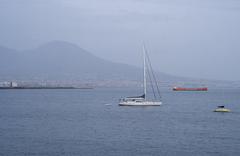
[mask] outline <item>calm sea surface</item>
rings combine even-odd
[[[10,155],[21,156],[30,155],[53,156],[65,155],[86,156],[164,156],[236,156],[240,155],[240,89],[212,90],[205,92],[184,92],[162,91],[163,105],[159,107],[119,107],[117,104],[120,97],[135,95],[140,92],[133,89],[126,90],[122,89],[94,89],[92,90],[0,90],[0,155],[6,156]],[[213,112],[217,105],[224,105],[233,111],[230,113],[217,113]]]

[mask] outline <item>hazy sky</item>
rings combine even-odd
[[[141,58],[142,42],[145,42],[150,53],[154,68],[160,71],[175,75],[182,76],[213,79],[240,80],[240,74],[239,70],[240,64],[240,0],[0,0],[0,45],[18,49],[26,49],[36,47],[41,44],[54,40],[63,40],[75,43],[81,47],[103,58],[117,62],[121,62],[141,66]]]

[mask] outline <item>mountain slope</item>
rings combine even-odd
[[[5,80],[7,81],[16,80],[32,81],[37,82],[44,80],[67,82],[77,81],[84,82],[91,82],[101,83],[102,86],[126,86],[139,84],[142,79],[142,69],[132,66],[124,64],[111,62],[97,57],[76,45],[67,42],[59,41],[55,41],[40,46],[34,49],[23,51],[18,51],[0,46],[0,81]],[[227,81],[215,81],[184,78],[173,76],[159,72],[156,73],[159,82],[161,82],[161,86],[168,86],[183,84],[195,84],[200,85],[204,84],[210,86],[222,86],[226,84],[232,86],[239,86],[239,82],[235,82],[231,83]]]
[[[139,79],[140,69],[135,67],[123,64],[115,63],[99,58],[95,56],[83,49],[73,44],[61,41],[55,41],[43,45],[35,49],[30,50],[21,52],[13,51],[6,48],[0,48],[1,59],[6,61],[0,61],[0,67],[1,77],[11,77],[17,79],[19,78],[24,79],[33,79],[31,78],[48,79],[64,80],[75,79],[112,79],[132,79],[134,80]]]

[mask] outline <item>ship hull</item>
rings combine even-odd
[[[207,87],[199,88],[185,88],[175,87],[174,86],[173,91],[208,91],[208,88]]]
[[[231,110],[224,108],[218,108],[213,111],[215,112],[231,112]]]
[[[155,102],[151,101],[137,102],[131,101],[127,101],[125,102],[121,102],[120,101],[119,106],[159,106],[163,103],[161,102]]]

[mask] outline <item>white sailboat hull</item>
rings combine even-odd
[[[137,102],[133,101],[123,101],[119,103],[119,106],[158,106],[162,105],[162,102],[148,101]]]

